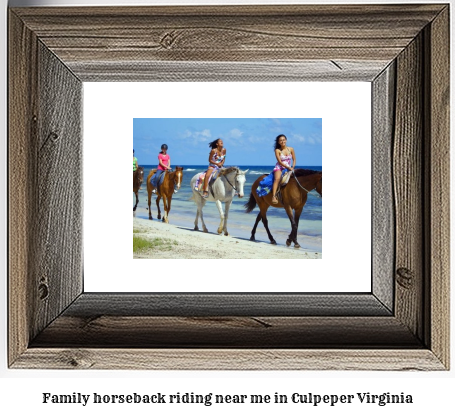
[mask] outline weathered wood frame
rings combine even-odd
[[[449,5],[415,5],[132,7],[84,8],[16,8],[9,11],[9,362],[10,368],[180,369],[304,369],[443,370],[449,369]],[[96,294],[83,291],[82,192],[82,138],[81,117],[83,81],[118,81],[277,81],[346,80],[371,82],[373,103],[372,292],[361,294],[172,294]]]

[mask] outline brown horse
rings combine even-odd
[[[297,241],[297,234],[299,219],[303,208],[307,200],[307,196],[310,191],[314,189],[322,196],[322,172],[304,169],[296,169],[289,180],[288,184],[282,188],[278,195],[279,204],[272,204],[272,193],[259,197],[256,191],[260,181],[267,175],[260,176],[253,184],[249,200],[244,206],[247,213],[251,212],[258,204],[260,210],[251,233],[250,241],[255,241],[255,234],[258,223],[261,218],[267,232],[269,239],[272,244],[277,244],[269,230],[266,213],[269,207],[284,208],[290,220],[292,229],[286,242],[287,247],[294,241],[295,248],[301,248]]]
[[[136,199],[136,203],[133,208],[133,212],[136,211],[137,206],[139,201],[138,195],[138,191],[139,191],[142,184],[143,183],[144,171],[143,167],[139,166],[136,171],[133,171],[133,192],[135,193]]]
[[[171,207],[171,201],[175,188],[179,189],[181,185],[183,176],[183,167],[177,166],[173,172],[166,171],[164,174],[164,179],[162,184],[157,187],[157,195],[156,204],[158,211],[157,219],[161,219],[161,213],[159,205],[160,198],[163,198],[164,215],[162,221],[169,224],[168,217]],[[151,203],[152,191],[154,190],[154,186],[150,182],[151,177],[154,175],[157,169],[152,169],[147,178],[148,205],[149,213],[149,219],[152,220],[151,207]]]

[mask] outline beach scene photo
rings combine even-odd
[[[133,259],[322,259],[322,118],[134,118],[133,123]],[[151,199],[150,210],[148,205],[149,195]],[[160,198],[159,211],[156,202]],[[280,183],[283,177],[287,184]]]

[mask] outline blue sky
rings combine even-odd
[[[209,118],[205,119],[187,118],[174,119],[170,118],[134,118],[133,123],[133,146],[139,165],[150,165],[157,164],[157,158],[162,144],[167,144],[172,165],[204,165],[208,163],[208,157],[210,150],[208,143],[218,138],[222,138],[227,152],[226,165],[274,165],[276,161],[274,153],[274,144],[275,138],[279,133],[287,136],[289,146],[294,148],[298,166],[322,166],[322,118],[304,119],[266,118],[262,119],[244,118]]]

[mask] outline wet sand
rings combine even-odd
[[[206,223],[211,232],[207,233],[180,225],[178,216],[173,215],[171,224],[166,224],[156,219],[152,221],[134,216],[133,223],[134,235],[146,239],[161,238],[170,242],[167,249],[154,249],[133,254],[133,258],[152,258],[157,259],[161,258],[184,259],[215,259],[219,258],[230,259],[322,259],[322,253],[304,247],[299,236],[299,242],[303,248],[286,247],[285,242],[285,237],[279,238],[275,235],[278,245],[272,245],[262,237],[256,242],[249,241],[249,229],[244,229],[234,223],[228,225],[229,236],[220,235],[216,233],[218,222]]]

